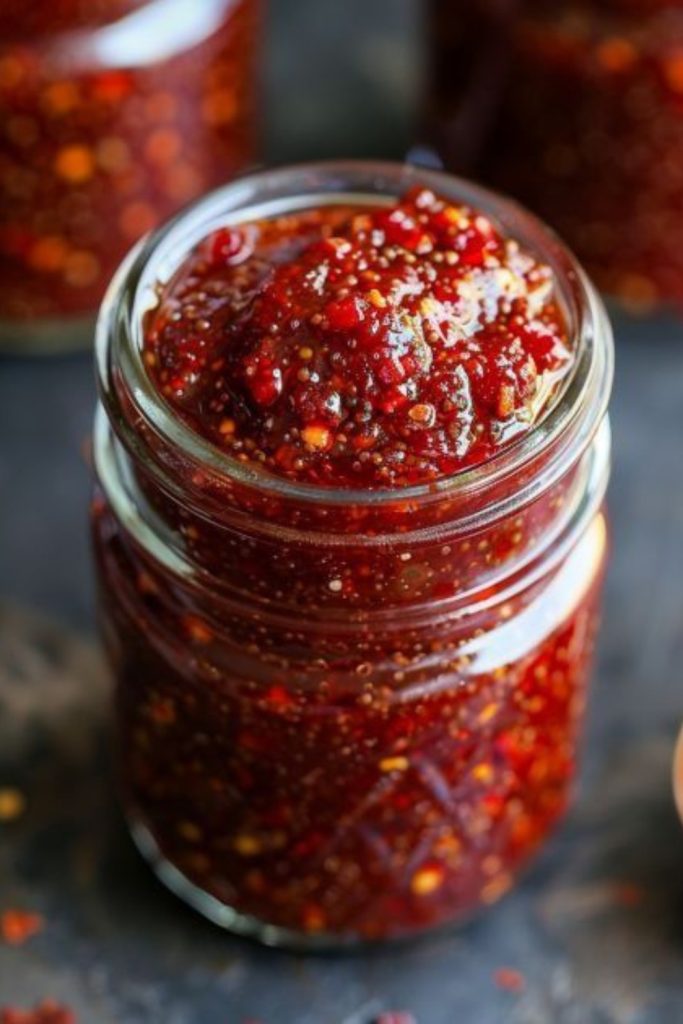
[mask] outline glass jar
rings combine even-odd
[[[543,226],[514,204],[450,176],[389,164],[340,163],[279,170],[249,177],[204,199],[138,249],[120,269],[100,313],[97,348],[101,400],[95,427],[96,494],[93,519],[102,629],[116,679],[116,713],[123,796],[135,840],[164,882],[210,919],[268,942],[317,946],[406,935],[463,917],[501,897],[562,815],[570,794],[606,551],[604,504],[610,445],[606,409],[613,365],[610,328],[599,298],[571,256]],[[482,210],[552,267],[577,353],[576,370],[539,426],[485,464],[437,483],[398,490],[336,491],[257,472],[214,448],[175,417],[147,376],[141,353],[143,316],[158,299],[157,282],[168,280],[193,245],[220,225],[331,204],[376,204],[390,201],[417,183]]]
[[[429,131],[446,165],[453,170],[476,169],[485,180],[519,198],[555,227],[572,247],[601,288],[634,309],[648,309],[659,302],[683,303],[683,8],[679,0],[472,0],[463,7],[444,0],[430,0],[432,71]]]
[[[130,246],[144,233],[201,193],[224,182],[253,159],[255,140],[255,60],[259,23],[259,0],[101,0],[59,0],[38,4],[9,0],[0,13],[0,347],[17,351],[74,347],[91,339],[94,314],[111,276]]]

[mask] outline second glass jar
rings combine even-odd
[[[461,6],[445,0],[429,0],[431,71],[429,133],[449,169],[472,172],[531,206],[570,243],[599,287],[629,307],[643,312],[659,304],[683,305],[683,254],[681,219],[683,208],[683,6],[679,0],[475,0]]]
[[[0,347],[19,352],[65,348],[91,341],[94,315],[111,276],[128,249],[141,236],[201,193],[228,180],[253,160],[255,148],[256,100],[255,66],[260,26],[260,0],[101,0],[87,5],[80,0],[54,0],[48,5],[9,1],[0,14]]]

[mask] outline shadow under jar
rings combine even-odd
[[[600,288],[639,312],[660,304],[683,304],[683,4],[678,0],[475,0],[457,6],[446,0],[429,0],[431,71],[429,133],[447,167],[476,174],[527,204],[563,235]]]
[[[571,256],[535,219],[502,199],[452,177],[394,165],[341,163],[280,170],[250,177],[203,200],[144,244],[120,269],[102,309],[98,333],[100,404],[94,429],[98,487],[93,512],[101,623],[115,678],[120,769],[126,810],[138,845],[168,887],[219,924],[270,943],[317,947],[408,935],[467,916],[501,897],[565,810],[570,795],[606,552],[605,494],[610,446],[606,407],[611,380],[611,334],[600,300]],[[416,183],[481,211],[550,266],[576,354],[574,371],[539,424],[484,464],[430,484],[397,489],[333,490],[261,472],[219,450],[180,420],[156,389],[143,362],[144,323],[158,299],[158,282],[168,281],[192,247],[220,227],[306,209],[387,204]]]
[[[94,315],[114,270],[134,242],[189,201],[233,176],[253,159],[255,147],[255,68],[259,30],[260,0],[64,0],[36,4],[5,0],[0,11],[0,348],[18,352],[65,349],[90,342]]]

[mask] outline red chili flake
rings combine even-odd
[[[333,301],[328,304],[325,309],[325,314],[330,329],[334,331],[342,331],[351,330],[359,325],[363,319],[363,315],[358,305],[356,298],[352,297],[348,297],[342,299]]]
[[[137,587],[140,593],[149,596],[156,595],[159,593],[159,589],[155,581],[151,575],[142,569],[137,576]]]
[[[41,915],[19,909],[7,909],[0,917],[0,933],[7,944],[15,946],[21,945],[44,929],[44,920]]]
[[[94,96],[99,100],[115,103],[121,100],[130,92],[133,87],[133,82],[131,76],[123,72],[112,71],[103,73],[98,76],[93,83],[92,87]]]
[[[71,1009],[50,999],[46,999],[31,1009],[27,1010],[10,1006],[0,1008],[0,1024],[77,1024],[77,1017]]]
[[[245,376],[248,386],[255,401],[261,406],[268,406],[273,404],[282,393],[283,385],[282,370],[275,365],[271,357],[264,353],[258,353],[245,360]]]
[[[294,701],[290,693],[282,685],[273,685],[267,691],[265,697],[267,704],[277,710],[284,710],[293,706]]]
[[[526,985],[526,979],[522,973],[512,968],[506,967],[499,967],[494,974],[494,980],[497,987],[503,990],[516,993],[524,992]]]
[[[411,891],[419,896],[430,895],[440,888],[444,881],[445,873],[442,865],[438,863],[430,863],[424,865],[412,876],[411,883]]]
[[[413,1014],[407,1011],[388,1011],[383,1013],[375,1020],[374,1024],[417,1024],[417,1021]]]
[[[203,645],[210,643],[213,639],[214,635],[211,629],[203,620],[196,616],[188,615],[183,618],[183,625],[186,632],[192,641],[198,644]]]
[[[630,882],[622,882],[616,884],[614,892],[617,903],[625,907],[633,907],[641,905],[645,898],[645,892],[642,887]]]
[[[149,717],[158,725],[163,726],[174,724],[177,718],[175,704],[170,698],[159,698],[151,703],[148,710]]]
[[[302,925],[306,932],[319,932],[324,930],[326,922],[324,911],[316,904],[311,903],[304,906],[302,913]]]
[[[17,819],[23,814],[26,808],[26,799],[23,793],[18,789],[14,787],[0,787],[0,823],[8,823]]]
[[[399,245],[409,251],[413,251],[417,249],[424,235],[423,231],[411,216],[398,209],[387,213],[381,212],[374,217],[379,228],[383,231],[387,242],[391,244]]]
[[[505,798],[498,793],[487,793],[481,802],[483,807],[490,817],[495,818],[499,817],[504,812],[506,805]]]

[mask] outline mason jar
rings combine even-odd
[[[136,239],[201,193],[226,181],[253,159],[255,150],[255,61],[260,25],[259,0],[74,0],[35,4],[9,0],[0,12],[0,348],[20,352],[68,348],[91,341],[95,310],[117,265]]]
[[[612,375],[612,337],[602,304],[578,264],[553,234],[518,206],[455,177],[392,164],[338,163],[289,168],[248,177],[203,199],[148,239],[121,266],[102,307],[96,340],[100,398],[95,427],[96,491],[92,517],[102,630],[114,675],[119,767],[124,804],[135,841],[162,881],[211,920],[268,942],[316,947],[408,935],[467,916],[501,898],[562,816],[571,796],[607,546],[604,499],[609,469],[610,438],[606,410]],[[386,204],[416,183],[480,210],[550,266],[576,357],[575,369],[547,413],[534,428],[483,464],[430,484],[379,490],[329,489],[255,470],[213,446],[174,414],[148,375],[142,352],[145,318],[188,251],[218,227],[306,209]]]
[[[444,0],[428,0],[430,71],[428,133],[448,168],[473,173],[531,206],[567,240],[601,289],[631,309],[644,312],[658,305],[680,306],[683,301],[683,6],[679,0],[474,0],[463,7]]]

